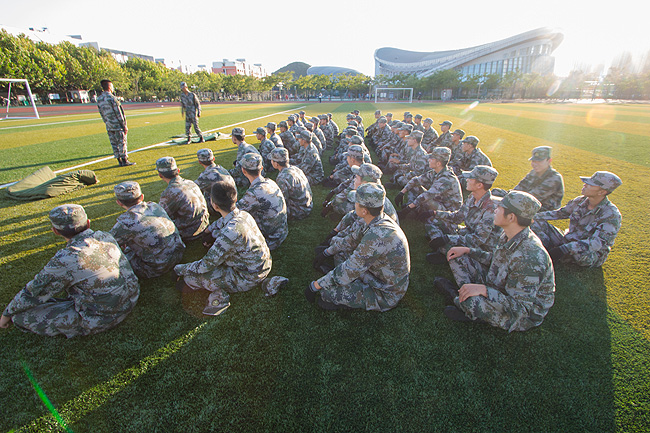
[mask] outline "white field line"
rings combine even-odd
[[[236,123],[205,131],[207,133],[218,131],[220,129],[229,128],[234,126],[269,117],[303,108],[306,106],[302,106],[300,107],[294,108],[251,119]],[[109,160],[114,158],[114,156],[108,156],[74,166],[60,169],[53,172],[56,174],[77,169],[101,162]],[[169,140],[167,141],[150,145],[128,152],[130,154],[166,145],[171,145]],[[15,181],[6,184],[0,185],[0,189],[4,189],[17,183],[19,181]]]
[[[4,130],[21,128],[25,128],[45,126],[81,122],[94,121],[101,120],[101,117],[94,117],[96,118],[74,120],[57,122],[48,123],[40,124],[24,125],[5,127],[0,128],[0,130]],[[159,114],[163,114],[164,112],[159,111],[157,112],[144,113],[136,114],[130,114],[129,117],[133,117],[146,115]]]

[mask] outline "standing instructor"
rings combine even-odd
[[[115,158],[118,160],[119,166],[130,166],[136,163],[128,161],[127,152],[127,135],[128,129],[125,115],[120,103],[113,94],[114,90],[113,83],[109,80],[101,80],[101,86],[103,91],[97,99],[98,108],[106,127]]]
[[[201,108],[199,99],[194,93],[189,91],[186,83],[181,81],[181,89],[182,93],[180,98],[182,111],[185,115],[185,125],[187,138],[187,142],[184,144],[191,144],[191,140],[190,129],[193,124],[194,129],[199,138],[199,143],[205,142],[203,135],[198,124],[198,119],[201,115]]]

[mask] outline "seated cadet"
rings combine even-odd
[[[268,137],[274,144],[277,147],[284,147],[283,142],[279,135],[276,132],[276,126],[277,126],[275,122],[268,122],[266,126],[266,129],[269,136]]]
[[[113,327],[125,319],[137,302],[139,295],[139,283],[126,257],[113,237],[108,233],[90,230],[90,223],[82,205],[66,204],[51,209],[49,216],[54,234],[67,240],[66,246],[57,252],[44,268],[8,304],[0,318],[0,328],[6,328],[12,323],[22,330],[46,336],[64,335],[68,338],[97,333]],[[58,297],[63,292],[67,295],[63,298]]]
[[[410,261],[408,241],[398,224],[382,212],[385,198],[385,190],[381,185],[374,183],[367,183],[359,186],[355,193],[355,210],[358,216],[363,219],[366,228],[358,245],[350,257],[320,279],[312,282],[305,290],[305,295],[310,302],[315,302],[317,293],[321,294],[318,300],[318,305],[325,309],[358,308],[375,311],[386,311],[395,307],[408,288],[410,271]]]
[[[450,281],[439,277],[434,280],[434,287],[446,297],[447,301],[455,305],[446,307],[444,313],[448,318],[458,321],[475,321],[489,324],[508,331],[524,331],[540,325],[554,302],[555,281],[553,265],[549,256],[538,238],[529,228],[532,219],[542,204],[531,195],[520,191],[511,191],[499,202],[494,219],[494,224],[502,228],[503,233],[494,251],[484,251],[477,248],[459,247],[452,247],[446,255],[451,262],[464,255],[469,255],[471,259],[490,266],[486,274],[479,265],[468,272],[461,272],[457,269],[452,268],[460,291]]]
[[[580,177],[583,182],[582,195],[570,201],[562,208],[555,210],[540,212],[535,215],[532,228],[542,241],[554,261],[560,260],[588,267],[600,267],[606,260],[621,226],[621,214],[617,207],[609,201],[607,196],[623,183],[618,176],[610,172],[604,171],[598,171],[590,177]],[[564,232],[548,223],[547,220],[569,219],[569,228]]]
[[[293,156],[297,154],[300,148],[300,146],[293,133],[288,130],[288,125],[286,121],[281,121],[278,125],[281,131],[279,135],[282,141],[284,147],[289,151],[289,155]]]
[[[266,242],[253,217],[245,211],[236,208],[237,192],[235,184],[228,180],[220,180],[213,185],[211,200],[213,208],[222,216],[207,229],[215,240],[203,259],[191,263],[175,265],[174,271],[178,278],[177,287],[183,288],[186,286],[193,290],[205,289],[211,292],[203,314],[216,316],[221,314],[230,306],[229,293],[248,291],[260,285],[267,296],[274,295],[288,280],[282,277],[267,278],[272,266],[271,255]]]
[[[551,167],[551,147],[547,146],[540,146],[533,149],[531,158],[530,158],[532,169],[513,189],[528,192],[539,200],[542,205],[541,211],[555,210],[559,208],[564,194],[564,185],[562,175]],[[494,191],[494,195],[500,196],[504,196],[506,191],[500,189]]]
[[[322,154],[324,147],[320,140],[314,132],[314,125],[310,122],[308,123],[307,123],[305,127],[300,129],[300,131],[305,130],[306,130],[312,133],[311,140],[314,145],[317,149],[320,155]]]
[[[259,151],[253,146],[245,142],[245,128],[237,127],[232,129],[231,138],[233,144],[237,145],[237,157],[235,161],[233,161],[234,168],[228,170],[235,181],[237,187],[249,187],[248,181],[242,172],[240,162],[244,154],[249,153],[254,153],[259,154]]]
[[[411,179],[395,198],[396,205],[402,206],[405,194],[407,194],[410,202],[399,214],[400,220],[404,220],[410,215],[425,221],[430,217],[433,211],[441,210],[446,211],[455,211],[459,209],[462,203],[462,193],[458,179],[447,166],[451,153],[448,147],[436,147],[429,156],[429,171],[422,175]]]
[[[298,138],[301,148],[296,156],[290,160],[291,164],[301,169],[309,181],[310,185],[315,185],[320,183],[324,177],[324,173],[322,164],[319,153],[311,140],[312,138],[312,133],[304,129],[300,134]]]
[[[344,162],[337,164],[331,175],[322,182],[321,185],[332,188],[328,200],[343,188],[346,186],[341,186],[342,183],[346,183],[353,175],[351,167],[356,165],[357,166],[363,163],[365,154],[364,149],[361,145],[356,143],[362,143],[360,136],[354,136],[349,140],[350,144],[347,151],[344,154],[345,158]]]
[[[461,176],[463,171],[470,171],[477,165],[481,165],[492,166],[490,159],[483,153],[481,149],[477,147],[479,142],[478,138],[474,136],[469,136],[463,140],[461,146],[462,152],[458,160],[452,161],[451,168],[457,176]]]
[[[309,121],[305,118],[306,112],[303,110],[301,110],[298,114],[297,124],[298,122],[299,124],[299,126],[306,126],[306,125],[308,122]]]
[[[339,135],[340,129],[336,123],[332,118],[332,113],[327,113],[328,121],[328,123],[332,129],[333,134],[335,142]]]
[[[451,139],[450,129],[453,124],[450,120],[445,120],[438,126],[441,126],[441,133],[436,140],[432,143],[432,148],[439,147],[439,146],[450,147]]]
[[[312,125],[312,128],[307,128],[312,131],[314,135],[318,140],[321,146],[321,152],[327,148],[326,138],[323,132],[319,127],[320,123],[320,119],[317,117],[311,117],[310,121]]]
[[[385,172],[393,173],[397,168],[399,164],[407,161],[412,151],[407,144],[407,139],[406,137],[410,135],[413,129],[412,125],[408,124],[403,124],[397,131],[398,139],[395,143],[392,151],[389,156],[388,162],[386,166]]]
[[[414,128],[412,129],[415,131],[419,131],[424,132],[425,127],[422,123],[423,116],[420,114],[416,114],[413,118],[413,124]]]
[[[373,142],[372,144],[379,158],[380,153],[380,149],[383,149],[385,147],[391,136],[391,130],[387,123],[387,119],[383,116],[378,119],[376,128],[375,128],[373,136]]]
[[[434,211],[432,219],[426,226],[427,235],[430,239],[429,246],[435,251],[441,250],[442,252],[435,252],[427,254],[426,258],[429,263],[434,264],[446,263],[446,253],[452,246],[464,246],[477,248],[486,251],[493,250],[501,233],[501,229],[494,225],[494,214],[498,200],[492,197],[490,189],[499,173],[492,167],[478,165],[470,172],[462,172],[467,180],[467,189],[470,193],[459,210],[455,211]],[[454,261],[462,260],[462,257]],[[465,226],[460,226],[461,222]]]
[[[366,137],[368,137],[369,141],[369,145],[373,148],[374,148],[376,143],[375,140],[375,135],[377,131],[378,126],[378,122],[381,117],[381,110],[376,110],[374,114],[375,120],[375,122],[368,127],[366,129]]]
[[[179,170],[173,157],[162,157],[156,161],[156,167],[160,178],[168,184],[167,188],[162,192],[159,203],[177,227],[182,239],[186,241],[199,238],[209,223],[209,215],[205,199],[199,187],[193,182],[182,178]]]
[[[332,212],[341,217],[354,208],[354,203],[348,202],[348,196],[349,192],[355,189],[353,186],[355,181],[355,169],[364,164],[362,147],[358,145],[352,145],[348,148],[347,157],[349,166],[346,171],[348,178],[329,192],[323,204],[323,209],[320,216],[326,217],[328,213]],[[334,219],[338,218],[334,215]]]
[[[277,184],[271,179],[261,176],[262,162],[261,155],[251,153],[244,155],[241,161],[243,172],[250,183],[250,187],[237,203],[238,208],[247,212],[253,217],[265,238],[269,248],[272,251],[278,248],[286,238],[288,234],[287,215],[287,210],[283,194]]]
[[[117,222],[109,232],[116,240],[129,261],[136,275],[141,278],[152,278],[157,277],[169,271],[181,261],[185,248],[177,228],[162,207],[154,202],[145,202],[139,184],[134,181],[127,181],[119,184],[114,187],[117,205],[127,210],[117,218]]]
[[[423,147],[427,153],[431,153],[432,149],[435,147],[433,144],[438,137],[437,131],[432,127],[433,119],[429,118],[425,118],[423,122],[423,138],[421,143]]]
[[[322,115],[318,115],[319,123],[318,127],[322,132],[325,138],[325,149],[329,150],[333,148],[334,144],[334,132],[332,126],[329,122],[328,116],[324,114],[320,114]]]
[[[197,150],[197,157],[198,161],[204,170],[194,182],[199,186],[204,196],[208,210],[211,211],[210,196],[211,188],[213,183],[225,177],[231,179],[230,173],[223,167],[215,163],[215,159],[212,150],[208,148]]]
[[[302,126],[301,124],[296,124],[297,118],[295,115],[289,115],[286,121],[288,126],[288,130],[293,134],[297,133],[298,128]]]
[[[463,153],[462,148],[462,143],[461,141],[465,135],[465,131],[461,129],[455,129],[451,134],[451,138],[450,147],[452,154],[450,161],[450,165],[455,165],[456,163],[461,157]]]
[[[271,153],[271,159],[273,167],[280,172],[275,180],[285,199],[287,210],[287,216],[288,220],[296,220],[306,218],[310,214],[313,207],[313,200],[312,191],[308,181],[302,170],[290,165],[288,151],[284,148],[276,148]]]
[[[263,163],[263,168],[265,173],[270,173],[273,169],[270,162],[270,154],[272,150],[276,148],[275,144],[270,140],[266,138],[266,132],[263,127],[258,127],[255,132],[257,138],[260,142],[259,147],[259,152],[262,157]]]
[[[411,134],[405,137],[407,141],[407,145],[410,150],[407,155],[407,159],[403,160],[398,164],[393,177],[393,184],[403,188],[411,178],[423,175],[428,168],[428,155],[421,145],[421,141],[423,136],[423,132],[414,130]]]
[[[362,219],[355,212],[354,194],[349,193],[346,199],[351,205],[351,209],[345,214],[337,226],[330,233],[324,242],[323,242],[315,249],[316,257],[314,261],[314,268],[323,272],[324,274],[330,271],[333,267],[329,265],[327,258],[333,256],[334,260],[337,264],[347,259],[357,246],[363,236],[366,226]],[[383,173],[378,167],[372,164],[362,164],[361,166],[352,168],[355,174],[354,181],[351,192],[356,190],[362,184],[371,182],[381,184],[381,177]],[[399,226],[399,220],[396,210],[390,201],[387,196],[384,201],[384,214],[395,221]]]

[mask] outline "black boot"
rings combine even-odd
[[[126,156],[122,158],[121,157],[122,162],[121,166],[131,166],[137,164],[134,162],[130,162]]]

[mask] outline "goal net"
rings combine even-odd
[[[380,102],[393,102],[412,103],[413,97],[413,88],[375,88],[375,103]]]
[[[20,79],[0,78],[0,107],[2,111],[0,113],[0,120],[11,119],[40,119],[36,105],[34,96],[31,91],[28,80],[24,79]]]

